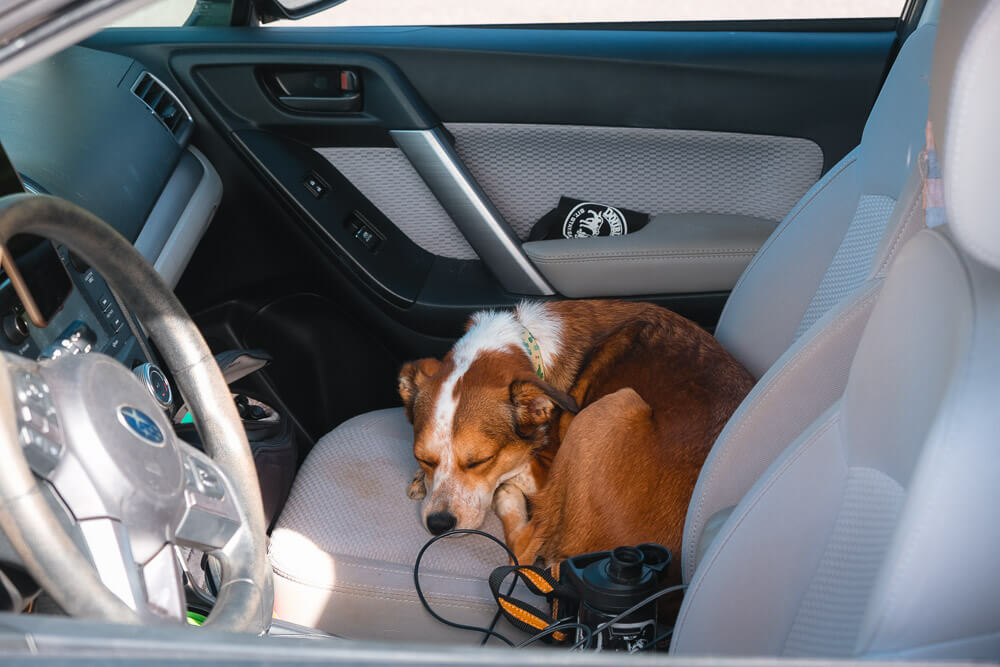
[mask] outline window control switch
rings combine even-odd
[[[374,251],[380,245],[381,240],[375,231],[366,224],[362,223],[356,226],[354,233],[354,237],[369,251]]]
[[[358,242],[370,252],[374,252],[380,245],[384,239],[381,233],[365,218],[359,212],[354,212],[348,219],[346,225],[350,233],[354,238]]]
[[[305,178],[303,182],[306,188],[316,199],[320,199],[329,192],[329,187],[318,175],[311,171]]]

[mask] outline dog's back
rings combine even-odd
[[[564,302],[551,305],[562,314],[566,326],[609,331],[583,354],[582,369],[570,392],[582,409],[576,416],[564,415],[560,424],[561,442],[544,488],[535,496],[531,530],[520,541],[518,557],[533,561],[537,555],[550,564],[575,554],[650,541],[660,542],[678,554],[688,502],[702,465],[718,434],[753,384],[753,378],[711,335],[685,318],[655,305],[623,302]]]

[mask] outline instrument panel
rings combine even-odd
[[[55,249],[61,265],[55,270],[65,270],[71,285],[60,308],[52,314],[46,326],[39,327],[31,323],[25,315],[24,308],[9,279],[0,284],[0,348],[31,359],[54,358],[62,355],[96,351],[114,357],[131,369],[150,361],[148,344],[134,319],[117,299],[101,276],[91,268],[84,265],[62,245]]]

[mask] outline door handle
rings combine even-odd
[[[262,69],[259,74],[261,84],[272,96],[279,106],[289,110],[311,113],[341,113],[356,112],[362,110],[362,90],[360,73],[353,69],[331,66],[288,69],[282,68]]]
[[[299,96],[285,95],[277,97],[280,104],[290,109],[298,111],[328,113],[340,113],[358,111],[361,107],[361,93],[350,93],[345,95],[335,96]]]

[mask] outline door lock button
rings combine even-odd
[[[318,175],[313,172],[307,175],[303,182],[307,190],[317,199],[321,198],[328,192],[329,187]]]

